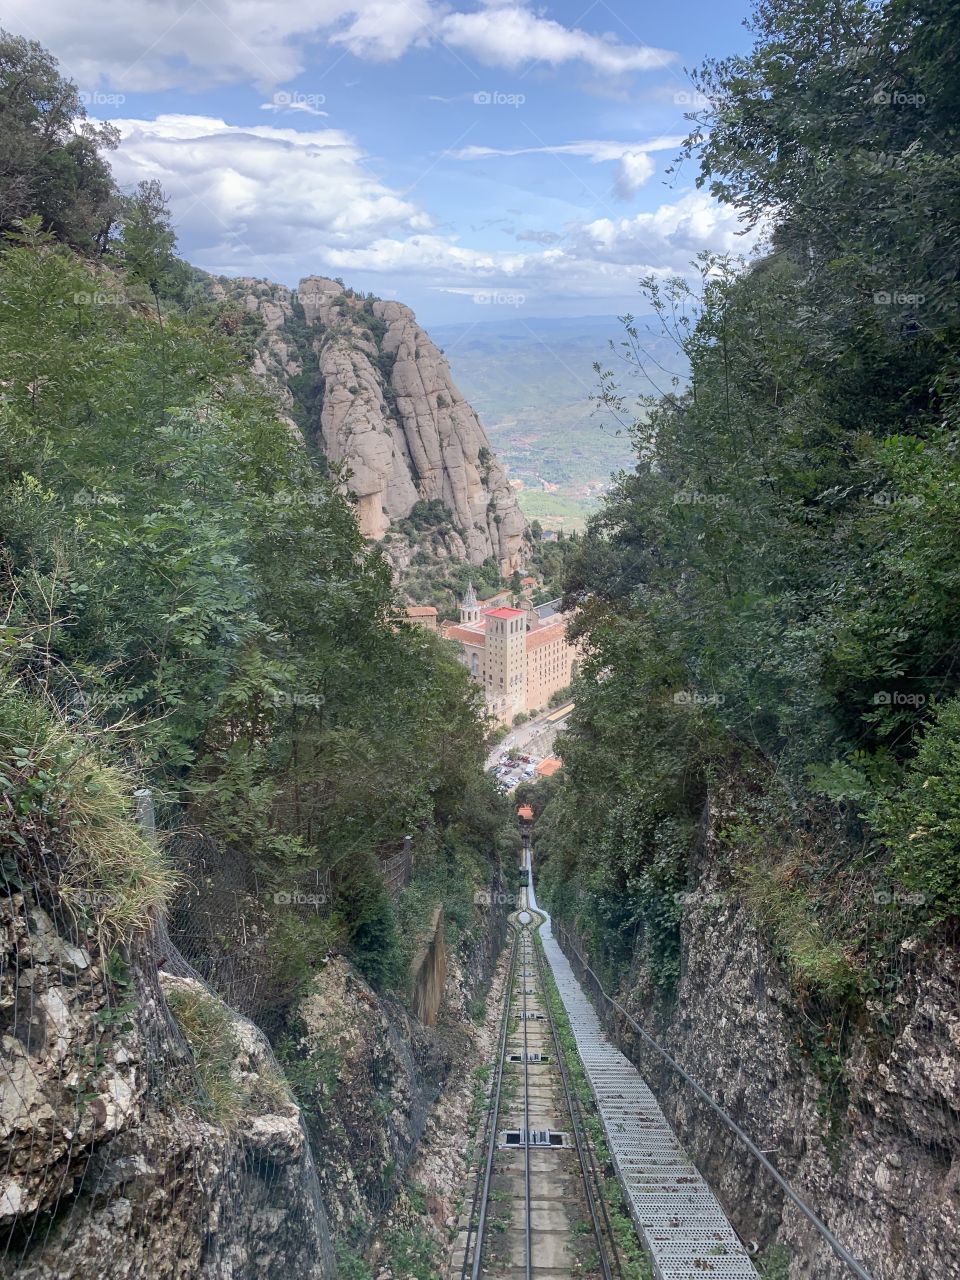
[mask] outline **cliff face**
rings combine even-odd
[[[521,566],[526,522],[478,417],[454,384],[447,362],[408,308],[396,302],[360,298],[329,278],[307,277],[295,293],[261,280],[219,281],[218,289],[238,296],[247,312],[258,316],[263,326],[254,367],[261,378],[277,387],[291,416],[297,415],[304,434],[315,439],[330,463],[343,469],[345,488],[354,495],[363,534],[378,540],[419,501],[439,501],[449,510],[448,553],[478,563],[493,557],[505,575]]]
[[[406,1172],[422,1154],[420,1145],[425,1129],[430,1129],[433,1110],[469,1080],[479,1031],[469,1015],[475,999],[488,985],[502,947],[506,923],[501,913],[487,912],[478,929],[462,936],[448,954],[443,938],[442,913],[438,908],[410,968],[411,1004],[424,1006],[419,1017],[407,1011],[397,999],[376,993],[344,958],[332,958],[316,976],[296,1010],[296,1033],[287,1057],[301,1064],[296,1081],[318,1168],[322,1197],[337,1238],[369,1239],[374,1232],[389,1246],[391,1216],[405,1196]],[[444,1237],[453,1199],[461,1188],[457,1174],[448,1170],[447,1182],[438,1178],[436,1201],[429,1206],[427,1219],[437,1216],[438,1239]],[[457,1141],[456,1127],[445,1136]]]
[[[785,1176],[873,1276],[895,1275],[900,1280],[960,1277],[960,1204],[957,1197],[960,1148],[960,968],[954,951],[935,952],[897,995],[897,1032],[884,1043],[864,1031],[853,1036],[846,1059],[847,1105],[837,1135],[830,1135],[824,1113],[836,1100],[796,1047],[796,1000],[738,906],[712,907],[709,885],[685,912],[684,936],[687,965],[667,1045],[694,1076],[732,1111]],[[746,1238],[763,1240],[772,1227],[790,1255],[789,1280],[847,1280],[849,1274],[798,1211],[783,1203],[771,1214],[772,1181],[755,1171],[736,1139],[690,1100],[689,1092],[664,1079],[671,1113],[681,1133],[737,1212]]]
[[[711,809],[695,887],[685,894],[681,926],[683,969],[675,1004],[667,1016],[658,1014],[645,980],[625,979],[621,996],[633,1015],[743,1127],[791,1184],[873,1276],[912,1280],[960,1277],[960,998],[960,966],[953,948],[901,943],[906,975],[888,1009],[869,1001],[865,1017],[850,1035],[843,1064],[844,1092],[822,1073],[800,1045],[798,1000],[779,964],[718,871],[715,837],[717,813]],[[621,1043],[654,1088],[672,1124],[723,1201],[742,1238],[766,1245],[775,1238],[785,1253],[782,1274],[790,1280],[847,1280],[850,1273],[728,1130],[627,1026],[615,1027]]]
[[[7,1234],[0,1275],[21,1280],[84,1280],[94,1274],[108,1280],[189,1280],[294,1274],[320,1280],[335,1273],[312,1153],[295,1104],[261,1033],[222,1004],[197,979],[157,971],[166,957],[143,942],[105,955],[96,935],[71,922],[54,901],[39,904],[29,890],[0,897],[0,1017],[4,1068],[0,1073],[0,1230]],[[188,1044],[170,1008],[193,1008],[196,1037]],[[229,1053],[210,1067],[211,1028],[228,1037]]]

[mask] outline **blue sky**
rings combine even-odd
[[[637,308],[636,280],[642,273],[681,271],[699,249],[742,251],[735,216],[694,190],[692,171],[667,178],[691,106],[685,67],[749,47],[746,0],[695,0],[684,5],[560,1],[536,8],[511,0],[143,0],[7,0],[4,25],[49,47],[85,95],[92,117],[116,120],[124,137],[113,164],[123,186],[156,176],[168,190],[185,257],[211,271],[271,278],[292,286],[305,274],[340,275],[349,285],[410,303],[425,324],[509,315],[611,314]]]

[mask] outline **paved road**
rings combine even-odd
[[[485,767],[490,770],[499,762],[500,756],[506,752],[523,752],[526,744],[543,731],[549,715],[553,714],[556,708],[548,708],[529,721],[508,732],[504,739],[495,746],[488,756]],[[556,723],[562,727],[567,722],[565,717]]]

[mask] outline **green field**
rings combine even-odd
[[[529,521],[538,520],[544,529],[561,530],[565,533],[582,531],[590,514],[596,509],[596,501],[579,500],[556,493],[525,489],[519,492],[517,496],[522,511]]]
[[[529,519],[539,519],[545,527],[569,531],[582,528],[616,473],[633,465],[633,450],[628,436],[609,415],[592,401],[599,385],[593,362],[608,366],[617,359],[609,344],[620,340],[621,329],[616,317],[587,317],[575,319],[512,319],[432,328],[431,333],[449,361],[455,382],[477,411],[496,452],[514,481],[523,482],[518,501]],[[657,361],[668,366],[672,354],[661,341],[650,344]],[[637,383],[637,396],[651,388]]]

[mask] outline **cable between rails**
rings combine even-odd
[[[482,1183],[479,1169],[472,1202],[460,1280],[467,1280],[471,1236],[474,1240],[474,1251],[470,1273],[471,1280],[479,1280],[483,1239],[486,1225],[486,1213],[496,1145],[496,1132],[499,1115],[504,1063],[517,958],[520,944],[520,934],[515,933],[509,971],[507,975],[500,1038],[497,1074],[487,1113],[487,1155]],[[479,1216],[477,1220],[477,1210],[478,1200],[480,1205]]]

